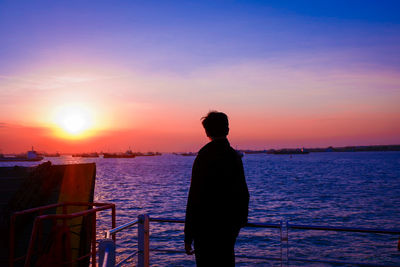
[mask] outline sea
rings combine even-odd
[[[250,196],[249,213],[249,222],[262,223],[282,223],[339,227],[400,229],[400,152],[326,152],[301,155],[245,154],[243,161]],[[106,159],[100,158],[74,158],[70,156],[62,156],[58,158],[44,158],[55,164],[65,164],[95,162],[97,167],[95,193],[95,202],[115,203],[117,208],[117,226],[135,220],[141,214],[147,214],[151,217],[184,219],[192,165],[195,157],[170,154],[164,154],[160,156]],[[332,266],[328,264],[295,261],[290,259],[298,259],[353,262],[400,266],[399,235],[289,229],[287,246],[290,266]],[[279,258],[281,254],[281,238],[279,229],[243,228],[237,240],[235,249],[237,266],[280,266],[280,261],[253,259],[258,257]],[[150,245],[151,249],[183,251],[183,224],[150,222]],[[150,251],[150,266],[195,266],[194,256],[189,256],[182,253],[170,253]],[[137,249],[137,225],[117,234],[117,262]],[[110,212],[104,211],[98,217],[97,239],[104,238],[105,231],[111,228]],[[134,256],[125,266],[134,266],[137,260]],[[19,162],[18,165],[33,166],[39,163]],[[3,162],[0,166],[12,166],[17,163]],[[218,242],[218,235],[214,242]]]

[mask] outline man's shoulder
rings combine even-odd
[[[201,148],[198,152],[198,156],[203,156],[201,155],[208,154],[212,149],[212,142],[210,142],[208,143]]]
[[[199,156],[201,157],[211,155],[209,154],[221,153],[221,152],[225,154],[228,153],[228,154],[232,154],[240,158],[241,158],[240,153],[232,147],[230,146],[229,142],[224,142],[220,143],[216,142],[209,142],[201,148],[198,152],[198,158]]]

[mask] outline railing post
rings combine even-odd
[[[285,222],[281,221],[280,231],[281,237],[281,265],[282,267],[286,267],[289,266],[289,254],[288,235],[288,223],[286,220]]]
[[[15,231],[16,215],[13,214],[11,218],[10,229],[9,249],[9,267],[14,267],[14,259],[15,241]]]
[[[112,209],[112,227],[113,229],[116,228],[116,211],[115,204],[113,204]],[[112,238],[115,244],[116,240],[116,236],[117,235],[113,234]]]
[[[91,240],[91,254],[92,266],[95,267],[96,267],[96,213],[93,213],[92,218],[92,226],[91,224],[92,229]]]
[[[113,240],[111,239],[104,239],[99,241],[99,266],[102,267],[114,267],[115,265],[115,244]]]
[[[149,267],[149,216],[146,214],[142,215],[139,215],[138,218],[138,267]]]

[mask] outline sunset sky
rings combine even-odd
[[[400,144],[400,1],[128,1],[124,0],[106,1],[2,1],[0,3],[0,152],[6,153],[27,151],[32,145],[39,151],[56,152],[124,151],[130,148],[136,151],[196,151],[208,141],[199,120],[211,110],[223,111],[229,115],[231,132],[229,136],[232,146],[241,149],[262,149],[292,147],[318,147],[356,145]]]

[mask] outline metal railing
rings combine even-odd
[[[17,212],[14,213],[11,218],[10,229],[10,238],[9,243],[10,247],[9,260],[9,266],[13,267],[15,262],[25,260],[24,266],[31,266],[31,260],[34,254],[35,241],[38,240],[39,246],[38,250],[39,254],[43,254],[45,252],[43,248],[43,241],[41,237],[42,231],[41,229],[45,221],[51,221],[54,228],[58,225],[65,227],[62,229],[67,229],[65,233],[70,234],[70,230],[66,221],[81,217],[92,216],[90,221],[91,227],[91,235],[90,239],[91,247],[91,251],[87,254],[79,257],[71,262],[58,262],[61,264],[72,264],[73,262],[77,262],[86,258],[91,257],[91,262],[92,266],[96,266],[96,214],[101,211],[111,209],[112,217],[111,227],[115,228],[116,223],[115,216],[116,218],[115,204],[105,203],[68,202],[63,202],[30,209]],[[26,255],[15,258],[15,243],[16,224],[17,218],[25,215],[39,213],[39,215],[34,220],[33,226]],[[80,207],[89,207],[91,208],[73,213],[68,213],[68,207]],[[61,209],[61,214],[43,214],[43,213],[56,208]],[[71,251],[64,251],[65,255]],[[59,220],[63,223],[58,224]]]
[[[150,249],[150,222],[167,223],[174,223],[183,224],[184,220],[180,219],[162,218],[153,218],[145,214],[138,216],[138,219],[125,224],[119,227],[108,230],[105,235],[106,239],[100,241],[100,245],[104,242],[109,244],[109,249],[103,249],[99,255],[99,262],[101,267],[120,266],[125,263],[134,256],[137,255],[137,267],[148,267],[150,260],[150,251],[169,253],[186,253],[182,250],[160,249]],[[400,235],[400,229],[377,229],[367,228],[345,227],[339,227],[311,225],[290,224],[288,221],[279,223],[247,223],[245,228],[271,228],[280,230],[280,257],[269,257],[242,255],[236,255],[237,258],[242,258],[263,260],[272,261],[280,261],[282,266],[288,266],[290,262],[317,263],[322,263],[338,265],[371,266],[392,266],[373,263],[365,263],[345,261],[325,260],[310,259],[304,258],[289,257],[289,247],[288,242],[290,229],[320,231],[330,231],[356,233],[368,233],[381,234]],[[130,254],[119,262],[115,264],[115,243],[112,243],[110,237],[121,231],[136,225],[138,225],[138,250]]]

